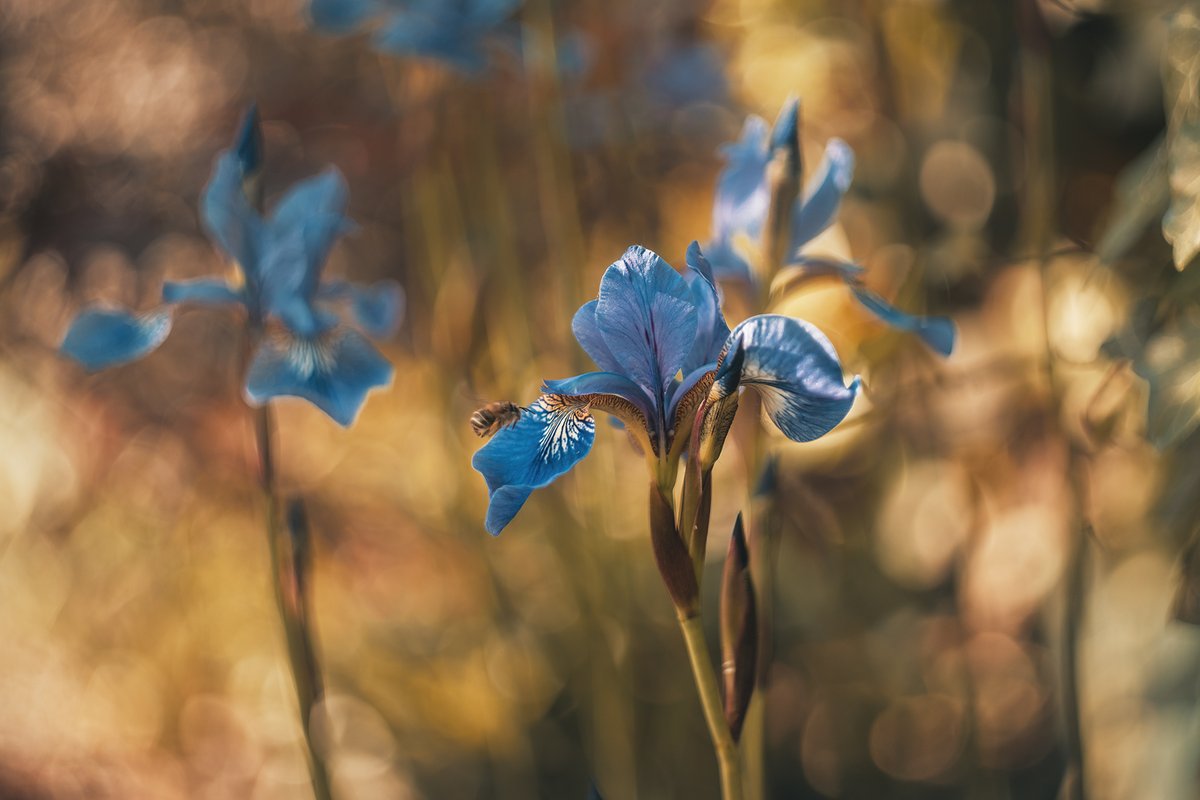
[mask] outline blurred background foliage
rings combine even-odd
[[[909,309],[952,314],[960,329],[960,347],[945,364],[874,320],[833,277],[791,290],[782,307],[821,326],[868,389],[842,430],[812,445],[780,445],[776,634],[765,708],[769,797],[1046,798],[1058,796],[1080,734],[1088,798],[1194,798],[1200,636],[1170,613],[1182,575],[1174,563],[1193,531],[1200,453],[1191,435],[1198,413],[1194,251],[1198,29],[1164,22],[1171,4],[766,0],[526,0],[479,75],[374,50],[368,36],[316,31],[301,0],[4,0],[0,15],[0,781],[3,798],[298,798],[308,791],[260,525],[250,418],[239,396],[237,327],[219,313],[184,314],[161,351],[132,366],[90,377],[53,353],[69,318],[86,301],[153,307],[162,282],[223,269],[197,224],[197,195],[247,102],[257,99],[266,123],[268,194],[332,162],[346,173],[359,232],[335,249],[330,271],[363,280],[394,276],[408,290],[409,317],[387,352],[398,372],[348,432],[301,403],[279,404],[281,482],[308,501],[317,538],[316,623],[329,686],[329,754],[343,798],[583,798],[593,779],[607,798],[715,798],[717,773],[677,632],[646,541],[641,464],[618,431],[602,432],[595,456],[537,498],[500,539],[484,534],[485,486],[470,468],[469,412],[488,399],[532,400],[541,380],[571,374],[584,362],[568,322],[628,243],[646,244],[679,266],[688,241],[707,238],[719,143],[734,139],[747,112],[771,117],[789,95],[801,96],[806,164],[815,164],[827,137],[846,138],[859,158],[839,224],[810,248],[864,263],[867,284]],[[716,472],[713,559],[746,495],[740,454],[733,447]],[[1175,609],[1194,622],[1196,606],[1186,579]],[[736,287],[726,287],[731,321],[748,311]],[[1179,196],[1168,234],[1156,223]]]

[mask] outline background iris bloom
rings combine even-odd
[[[707,393],[723,356],[739,343],[744,352],[739,383],[759,390],[769,417],[788,437],[809,442],[829,431],[848,414],[858,388],[857,378],[847,387],[836,352],[822,333],[805,322],[777,315],[753,316],[730,332],[721,314],[709,264],[695,243],[688,250],[688,280],[652,251],[634,245],[604,272],[598,298],[579,308],[572,325],[577,341],[602,370],[544,384],[545,391],[522,415],[516,424],[501,431],[473,457],[473,466],[485,476],[491,498],[485,527],[496,535],[512,520],[534,489],[545,486],[577,464],[591,449],[595,435],[594,409],[608,412],[622,421],[645,455],[660,486],[673,487],[678,462],[691,433],[697,406]]]
[[[715,275],[721,279],[739,280],[751,284],[771,278],[758,275],[736,245],[741,237],[761,247],[768,216],[772,190],[769,167],[782,151],[797,146],[799,102],[792,100],[785,104],[772,130],[762,118],[752,115],[746,119],[739,140],[720,148],[728,163],[719,176],[713,210],[713,237],[708,249]],[[862,268],[852,263],[806,257],[801,250],[832,224],[843,197],[852,182],[855,160],[853,151],[844,141],[834,138],[829,141],[817,170],[792,205],[787,224],[788,241],[784,266],[803,266],[811,275],[833,273],[845,280],[861,303],[891,327],[914,333],[940,354],[948,356],[953,349],[955,335],[953,324],[945,317],[923,317],[902,312],[865,287],[860,280]]]
[[[246,374],[245,397],[254,406],[278,396],[295,396],[307,399],[343,426],[352,422],[370,389],[391,381],[392,367],[360,332],[341,324],[333,309],[344,305],[350,320],[366,333],[379,336],[391,334],[400,316],[404,296],[398,284],[387,281],[368,288],[341,281],[321,283],[321,270],[336,238],[353,226],[345,214],[348,193],[342,175],[333,167],[290,188],[267,217],[256,211],[253,196],[260,192],[261,140],[257,111],[250,109],[234,149],[221,153],[200,202],[204,225],[220,249],[239,267],[237,286],[218,278],[164,284],[164,306],[147,314],[97,307],[85,309],[72,323],[60,349],[92,371],[136,360],[156,349],[169,334],[174,310],[180,304],[243,307],[256,346]]]

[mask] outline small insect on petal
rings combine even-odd
[[[487,404],[475,411],[470,418],[470,424],[475,434],[481,438],[487,438],[504,428],[514,425],[518,422],[524,409],[508,401],[498,401]]]

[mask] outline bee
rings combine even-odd
[[[470,423],[473,431],[481,438],[487,438],[502,429],[516,424],[519,420],[524,409],[509,401],[500,401],[490,403],[475,411],[470,418]]]

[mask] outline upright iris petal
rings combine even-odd
[[[596,314],[597,325],[611,354],[624,366],[622,372],[653,393],[661,408],[665,407],[665,395],[693,345],[696,334],[697,314],[688,285],[681,276],[656,254],[639,246],[628,248],[621,261],[611,264],[602,279]]]
[[[688,281],[697,313],[697,331],[694,343],[682,367],[683,374],[687,376],[694,371],[715,363],[729,334],[729,329],[720,308],[720,296],[716,286],[712,267],[697,242],[693,241],[686,251],[686,260],[689,271]]]
[[[495,536],[511,521],[534,489],[546,486],[576,465],[591,450],[595,434],[595,422],[585,403],[553,394],[546,394],[523,411],[517,423],[498,432],[472,459],[472,466],[484,476],[488,486],[490,502],[486,523],[487,530]]]
[[[850,411],[859,386],[859,379],[855,378],[849,386],[845,385],[841,365],[832,344],[817,328],[803,321],[780,315],[759,315],[746,320],[732,331],[729,343],[741,342],[745,349],[740,384],[757,390],[761,396],[764,410],[785,435],[796,441],[805,442],[815,440],[832,430]]]
[[[821,233],[832,224],[843,197],[852,182],[855,163],[854,153],[846,143],[839,139],[832,139],[827,143],[824,156],[803,197],[794,206],[791,230],[790,251],[794,255],[807,243]]]

